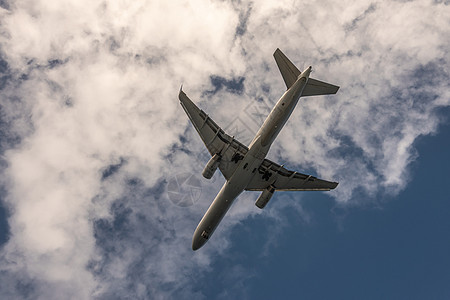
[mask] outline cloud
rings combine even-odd
[[[249,216],[260,214],[253,206],[254,193],[243,194],[214,235],[215,242],[198,252],[191,252],[190,245],[193,230],[223,181],[218,174],[209,183],[198,176],[206,161],[204,147],[178,104],[177,93],[181,82],[189,95],[222,126],[238,132],[241,140],[248,139],[262,121],[258,116],[282,94],[284,86],[271,55],[278,46],[301,68],[311,64],[314,68],[313,77],[340,85],[341,89],[336,96],[302,99],[271,151],[270,158],[285,163],[290,168],[315,172],[322,177],[339,180],[340,187],[331,194],[338,203],[363,203],[384,195],[395,195],[405,187],[409,178],[408,166],[418,155],[414,148],[416,137],[436,132],[440,121],[436,110],[450,104],[448,88],[449,5],[422,1],[373,3],[365,2],[345,2],[300,3],[293,1],[230,1],[124,1],[118,2],[84,1],[9,1],[0,11],[0,62],[2,181],[5,191],[4,202],[9,210],[10,239],[2,246],[0,272],[2,294],[17,298],[58,299],[109,298],[113,297],[150,298],[204,297],[198,287],[215,254],[223,255],[230,242],[230,230]],[[181,187],[192,195],[193,206],[182,207],[175,205],[167,192],[169,182],[177,182],[187,172],[201,184],[186,184]],[[274,205],[271,213],[263,216],[282,227],[278,217],[283,206]],[[293,206],[307,223],[309,217],[297,204]],[[241,278],[247,275],[237,266]]]

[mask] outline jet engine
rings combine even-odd
[[[271,185],[263,191],[256,201],[255,204],[258,208],[263,209],[267,204],[273,195],[275,190],[275,188]]]
[[[207,178],[205,179],[211,179],[218,167],[221,159],[221,157],[220,155],[216,153],[208,162],[205,167],[202,173],[203,177]]]

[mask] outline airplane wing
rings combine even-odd
[[[219,165],[219,169],[227,180],[232,176],[240,160],[242,160],[245,155],[248,151],[247,147],[232,137],[227,134],[202,110],[197,107],[180,88],[179,98],[180,103],[194,126],[208,150],[212,156],[217,153],[221,154],[222,158]]]
[[[328,191],[335,188],[339,184],[336,182],[331,182],[316,178],[316,177],[288,170],[281,166],[267,159],[266,158],[258,169],[258,173],[253,178],[245,190],[252,191],[261,191],[267,189],[271,184],[277,191]]]

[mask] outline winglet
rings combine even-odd
[[[181,98],[187,98],[186,95],[182,89],[183,87],[182,83],[180,88],[178,97],[180,101],[181,101],[185,100]]]

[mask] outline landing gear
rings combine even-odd
[[[272,175],[272,173],[266,170],[265,172],[264,170],[264,173],[262,177],[262,179],[268,181]]]
[[[240,153],[235,153],[231,159],[231,161],[237,163],[244,158],[244,156],[239,154]]]
[[[207,231],[203,231],[201,234],[202,237],[207,240],[209,239],[209,233]]]

